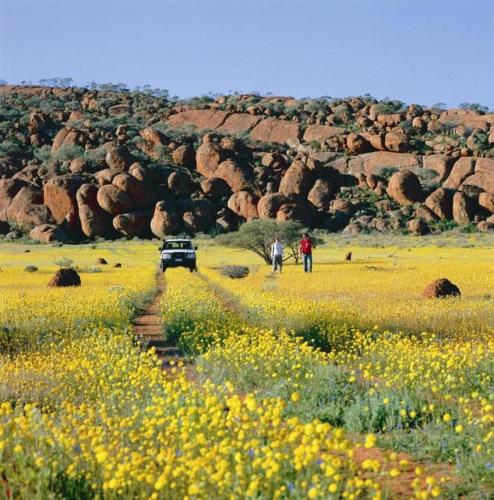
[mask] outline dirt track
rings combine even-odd
[[[165,291],[165,286],[161,272],[157,277],[157,287],[155,295],[147,305],[139,311],[133,322],[133,330],[134,334],[142,344],[145,349],[154,348],[158,357],[162,362],[163,369],[170,369],[180,361],[185,361],[176,345],[165,340],[163,319],[160,304],[163,295]]]

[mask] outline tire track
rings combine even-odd
[[[153,348],[164,370],[170,370],[175,367],[181,362],[185,365],[189,362],[181,353],[176,343],[165,340],[165,328],[161,308],[161,300],[166,290],[162,274],[158,272],[156,292],[151,300],[139,311],[132,324],[133,333],[141,345],[143,349],[148,350]]]

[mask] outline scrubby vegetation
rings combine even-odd
[[[225,266],[221,268],[221,274],[228,277],[232,279],[240,279],[245,277],[249,274],[250,270],[247,266],[229,265],[230,266]]]

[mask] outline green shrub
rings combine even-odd
[[[385,100],[378,102],[374,107],[378,113],[383,114],[393,114],[398,113],[404,111],[406,105],[402,101],[396,100],[389,100],[385,99]]]
[[[228,277],[232,279],[239,279],[244,278],[248,275],[250,271],[248,267],[244,266],[236,265],[230,265],[228,266],[224,266],[221,270],[221,274]]]

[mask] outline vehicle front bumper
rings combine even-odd
[[[161,267],[164,268],[173,268],[180,267],[195,268],[196,266],[196,259],[188,259],[178,260],[178,261],[174,259],[161,259]]]

